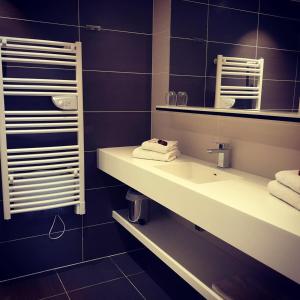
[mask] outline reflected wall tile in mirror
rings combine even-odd
[[[295,80],[297,64],[297,54],[296,52],[277,50],[274,49],[258,48],[257,57],[264,58],[264,78],[269,79],[293,80]]]
[[[169,89],[177,92],[179,91],[183,91],[187,92],[188,96],[188,106],[204,106],[204,90],[205,78],[203,77],[178,76],[171,75],[170,78]]]
[[[186,37],[196,39],[207,39],[207,18],[208,6],[205,4],[195,3],[186,1],[174,0],[172,1],[171,22],[171,36],[182,37]]]
[[[260,11],[263,13],[275,15],[279,16],[295,18],[300,19],[300,4],[295,1],[279,0],[273,1],[275,0],[260,0]]]
[[[227,7],[232,8],[241,9],[249,11],[257,12],[258,10],[258,6],[259,0],[246,1],[236,0],[210,0],[210,4],[215,5]]]
[[[225,8],[211,6],[209,11],[208,34],[208,41],[215,41],[231,43],[252,45],[256,45],[257,29],[258,15],[253,13]]]
[[[215,76],[216,74],[216,65],[214,64],[214,60],[217,56],[218,55],[231,56],[242,57],[251,58],[255,58],[255,47],[244,46],[228,44],[211,42],[208,42],[207,63],[207,69],[206,76]]]
[[[264,15],[260,15],[259,31],[258,38],[258,47],[266,47],[280,49],[299,50],[299,36],[300,30],[299,21],[292,20],[270,16]]]
[[[291,81],[281,81],[263,80],[262,99],[262,104],[261,109],[271,109],[282,110],[286,109],[293,110],[293,100],[295,85],[295,83]]]
[[[299,80],[296,84],[296,86],[294,98],[294,111],[296,111],[297,113],[297,110],[300,114],[300,82]]]
[[[171,38],[170,57],[170,74],[194,75],[201,76],[205,75],[206,47],[206,42],[183,39]]]

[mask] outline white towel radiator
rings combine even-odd
[[[81,42],[69,43],[55,41],[28,39],[8,37],[0,37],[0,112],[1,166],[3,195],[4,219],[10,219],[12,214],[30,212],[68,206],[75,206],[75,213],[80,214],[85,214],[84,183],[84,153],[83,120],[82,71]],[[51,65],[67,68],[75,72],[76,80],[65,80],[54,78],[13,78],[3,77],[3,62],[8,66],[12,63],[27,66]],[[8,140],[11,136],[16,139],[21,135],[32,135],[36,134],[49,136],[56,133],[76,134],[76,142],[61,146],[55,146],[18,148],[8,147]],[[10,98],[5,96],[45,96],[57,106],[56,110],[6,110],[6,102]]]
[[[235,57],[226,57],[222,55],[218,55],[215,61],[217,65],[216,81],[215,100],[215,108],[223,108],[222,101],[228,99],[240,99],[238,100],[247,99],[245,100],[251,99],[256,100],[254,109],[260,110],[261,105],[262,85],[263,81],[263,77],[264,59],[254,59]],[[252,86],[244,85],[223,85],[224,79],[247,79],[245,78],[251,79]]]

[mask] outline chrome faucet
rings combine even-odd
[[[218,153],[218,161],[217,166],[221,168],[229,168],[230,166],[230,154],[231,150],[228,143],[217,143],[218,147],[219,148],[211,149],[207,149],[207,152],[210,153]]]

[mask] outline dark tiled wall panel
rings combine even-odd
[[[127,187],[117,180],[97,169],[97,161],[96,148],[103,147],[135,145],[150,137],[151,77],[152,35],[152,0],[138,1],[104,0],[82,1],[73,0],[57,1],[17,1],[0,1],[0,35],[53,40],[72,42],[81,40],[83,49],[83,71],[85,123],[85,173],[87,214],[83,216],[75,215],[73,207],[16,215],[9,221],[3,221],[2,208],[0,214],[0,281],[10,278],[75,263],[140,247],[135,239],[113,222],[112,210],[126,207],[125,195]],[[64,68],[49,68],[45,65],[33,68],[18,65],[4,69],[4,77],[24,77],[73,79],[73,73]],[[66,145],[74,142],[75,135],[57,134],[50,135],[18,136],[8,140],[9,147],[29,147],[50,145]],[[15,97],[10,97],[6,108],[14,110],[28,108],[28,104],[33,109],[53,109],[52,103],[41,97],[27,98],[26,103]],[[66,226],[66,231],[62,238],[57,240],[49,240],[48,233],[56,214],[61,216]],[[106,30],[98,32],[85,29],[86,24],[99,25]],[[62,229],[62,224],[56,220],[53,231],[59,233]]]
[[[171,72],[170,79],[170,88],[176,91],[187,91],[190,97],[189,106],[214,106],[214,98],[216,67],[213,60],[218,55],[257,58],[263,57],[265,61],[263,93],[262,102],[262,108],[277,109],[298,109],[300,70],[300,4],[292,1],[280,0],[276,1],[266,0],[243,1],[235,0],[210,0],[209,4],[205,1],[194,1],[172,0],[171,32],[170,67]],[[202,85],[203,79],[196,80],[197,76],[207,77]],[[201,84],[203,91],[199,91]],[[194,82],[190,79],[195,76]]]

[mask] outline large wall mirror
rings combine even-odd
[[[298,112],[300,92],[300,2],[289,0],[279,0],[275,1],[267,0],[242,1],[226,0],[210,0],[209,4],[205,1],[195,1],[171,0],[170,66],[169,91],[187,91],[189,98],[187,106],[214,107],[216,79],[216,66],[213,60],[219,55],[252,58],[264,58],[264,69],[262,93],[261,110],[272,110],[294,112]],[[245,101],[237,103],[234,108],[251,108],[250,102]]]

